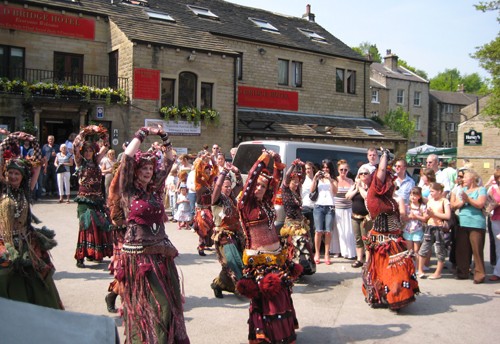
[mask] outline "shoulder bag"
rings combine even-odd
[[[316,180],[316,186],[314,191],[309,194],[309,199],[310,197],[311,201],[315,201],[317,200],[319,195],[318,184],[318,180]]]

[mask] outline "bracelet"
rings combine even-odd
[[[135,133],[134,137],[140,140],[141,144],[145,139],[146,137],[149,133],[148,129],[144,127],[140,129]]]
[[[229,172],[229,170],[225,168],[223,168],[220,173],[222,175],[226,176]]]

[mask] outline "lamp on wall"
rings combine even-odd
[[[326,62],[327,61],[323,58],[319,58],[321,59],[319,61],[321,65],[325,64]]]
[[[196,55],[192,53],[187,57],[187,60],[191,62],[195,61],[196,57]]]
[[[259,54],[263,56],[264,55],[266,54],[266,50],[263,48],[259,48],[258,50]]]

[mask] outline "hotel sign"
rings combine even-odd
[[[294,111],[298,111],[298,92],[277,90],[243,86],[238,86],[238,106],[244,107],[259,108],[273,109]]]
[[[464,133],[464,145],[474,145],[478,146],[482,145],[482,133],[480,132],[476,132],[476,131],[472,129],[468,132]]]
[[[0,5],[0,28],[25,31],[83,39],[94,40],[95,36],[95,23],[93,20],[81,18],[73,15],[59,14],[42,11],[38,11],[17,7]]]

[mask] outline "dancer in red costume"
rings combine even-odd
[[[363,269],[363,284],[362,289],[367,302],[374,308],[381,307],[397,310],[416,300],[414,296],[419,290],[415,269],[412,257],[414,253],[408,250],[402,236],[402,226],[397,202],[393,197],[395,186],[388,162],[389,151],[383,150],[379,165],[375,171],[368,192],[366,200],[367,208],[373,221],[373,227],[365,241],[367,249],[367,262]]]
[[[282,171],[285,167],[278,154],[271,151],[264,151],[255,163],[250,171],[240,199],[238,205],[241,221],[246,239],[243,261],[244,266],[243,277],[237,284],[237,290],[243,295],[251,299],[249,311],[249,343],[295,343],[298,325],[291,296],[293,283],[303,271],[302,266],[288,259],[286,248],[282,247],[274,225],[275,213],[273,206],[274,196],[282,178]],[[273,174],[271,177],[268,171],[271,159],[274,160]]]

